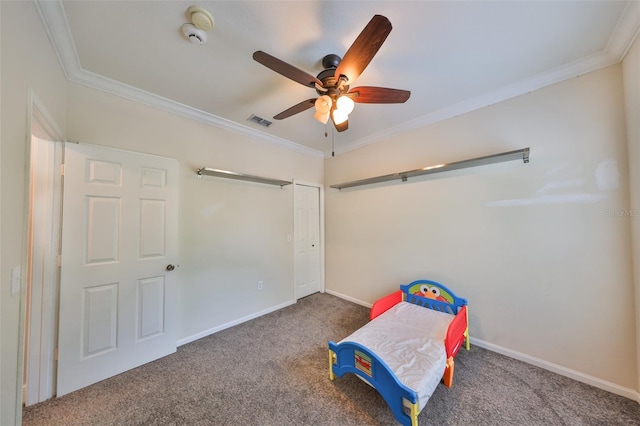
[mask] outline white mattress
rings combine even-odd
[[[401,383],[413,390],[418,396],[418,408],[422,410],[440,381],[446,365],[446,356],[444,341],[448,327],[454,316],[446,313],[436,311],[406,302],[401,302],[376,318],[341,341],[356,342],[368,348],[384,361],[394,373]]]

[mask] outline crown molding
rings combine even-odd
[[[326,158],[331,154],[304,146],[286,139],[276,137],[252,128],[154,94],[83,69],[81,65],[67,19],[62,0],[33,0],[63,71],[68,80],[88,87],[100,90],[210,125],[263,140],[291,150],[315,157]],[[629,1],[604,50],[598,53],[479,96],[466,100],[419,117],[402,124],[354,141],[336,150],[336,154],[341,154],[408,132],[500,102],[622,61],[627,52],[640,32],[640,1]]]
[[[636,1],[630,1],[627,5],[618,23],[609,40],[605,50],[611,55],[619,61],[622,61],[633,44],[640,34],[640,2]]]
[[[491,92],[458,103],[414,119],[399,125],[357,140],[336,150],[336,154],[341,154],[388,139],[399,134],[414,131],[420,128],[482,108],[524,94],[612,65],[621,61],[640,34],[640,1],[629,1],[626,6],[604,50],[600,52],[564,65],[560,67],[514,83]]]
[[[64,8],[61,0],[34,0],[37,9],[51,43],[66,77],[69,81],[112,94],[203,123],[234,132],[264,140],[293,151],[319,158],[326,158],[326,153],[284,139],[273,136],[249,127],[157,95],[109,78],[83,69],[80,62]]]
[[[353,150],[390,138],[399,134],[410,132],[455,117],[546,87],[620,62],[617,57],[606,52],[589,56],[550,71],[545,72],[473,98],[468,99],[433,112],[416,118],[394,127],[358,140],[336,153],[341,154]]]
[[[80,62],[64,8],[61,0],[50,1],[40,0],[33,0],[44,27],[46,33],[55,52],[61,67],[67,79],[70,80],[81,71]]]
[[[96,89],[165,111],[216,127],[237,133],[261,139],[293,151],[320,158],[324,158],[325,154],[320,151],[280,138],[267,134],[252,128],[203,111],[134,87],[87,70],[81,69],[68,80],[90,88]]]

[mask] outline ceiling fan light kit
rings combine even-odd
[[[326,124],[328,121],[330,112],[333,102],[331,98],[326,95],[322,95],[316,99],[315,103],[314,103],[316,111],[314,114],[314,118],[323,124]]]
[[[338,97],[337,101],[336,102],[336,108],[341,111],[346,115],[350,114],[353,110],[355,105],[354,101],[348,96],[343,95],[343,96]]]
[[[343,123],[347,122],[348,118],[348,114],[344,113],[346,112],[336,109],[331,114],[333,122],[337,125],[343,124]]]
[[[390,21],[382,15],[375,15],[365,27],[342,58],[334,54],[326,55],[322,60],[322,64],[325,69],[315,77],[285,62],[262,51],[254,52],[253,59],[274,71],[298,83],[315,89],[319,97],[303,101],[274,116],[278,120],[286,118],[315,106],[314,118],[324,124],[331,120],[339,133],[348,129],[348,116],[353,111],[355,103],[375,103],[382,104],[406,102],[410,96],[410,91],[380,87],[363,86],[350,89],[350,86],[368,65],[386,39],[392,28]]]
[[[314,118],[318,121],[323,124],[327,124],[327,123],[329,119],[329,112],[324,113],[317,111],[314,114]]]

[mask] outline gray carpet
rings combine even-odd
[[[393,425],[397,423],[383,400],[376,391],[353,375],[346,375],[332,383],[328,378],[327,340],[338,341],[368,321],[368,309],[327,294],[316,294],[300,300],[297,304],[180,347],[177,353],[68,395],[26,408],[23,415],[23,425]],[[640,407],[638,403],[474,346],[470,351],[461,350],[457,358],[453,388],[447,388],[440,384],[418,418],[421,425],[640,425]]]

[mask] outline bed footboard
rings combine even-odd
[[[399,382],[395,375],[383,361],[375,354],[369,351],[366,347],[354,342],[343,342],[339,344],[329,341],[329,375],[331,380],[342,377],[345,373],[353,373],[364,379],[378,391],[393,412],[395,418],[402,424],[408,426],[417,426],[418,406],[417,394],[412,390]],[[410,415],[407,415],[403,409],[405,399],[410,405]]]

